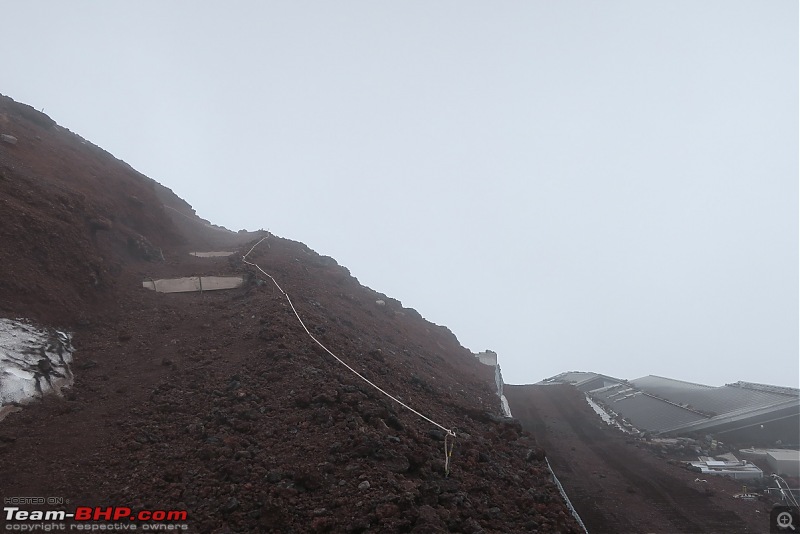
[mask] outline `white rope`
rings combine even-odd
[[[779,489],[784,500],[789,500],[793,506],[798,507],[798,502],[794,497],[791,490],[789,485],[783,478],[776,474],[771,474],[772,478],[775,479],[777,485]],[[783,482],[787,489],[784,489],[779,482]]]
[[[325,351],[361,379],[368,384],[386,396],[421,418],[445,431],[449,436],[456,437],[455,432],[436,422],[401,401],[394,396],[388,393],[365,377],[331,351],[312,335],[299,315],[292,302],[288,294],[282,289],[273,276],[266,272],[256,264],[247,260],[247,258],[258,245],[270,236],[267,236],[258,241],[243,257],[243,262],[256,268],[263,274],[272,280],[275,285],[286,298],[293,312],[303,328],[310,338]],[[446,471],[449,472],[449,455],[447,452],[447,436],[445,440],[446,462]]]

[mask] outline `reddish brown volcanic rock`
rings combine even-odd
[[[250,257],[279,281],[316,337],[358,370],[434,420],[457,431],[450,477],[444,476],[444,433],[366,385],[310,341],[281,294],[239,259],[264,233],[234,233],[208,224],[172,192],[30,108],[0,97],[0,132],[17,137],[17,144],[0,143],[0,317],[22,317],[75,332],[75,385],[64,398],[45,398],[0,422],[0,492],[5,496],[64,496],[74,505],[127,506],[136,509],[188,509],[191,532],[579,532],[559,496],[531,436],[514,421],[501,421],[492,368],[481,365],[446,328],[427,322],[415,311],[358,283],[345,268],[293,241],[270,236]],[[141,288],[142,279],[197,275],[245,275],[245,287],[229,291],[165,295]],[[189,256],[189,250],[238,250],[232,258],[205,259]]]

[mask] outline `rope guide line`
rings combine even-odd
[[[272,280],[275,285],[286,298],[290,306],[296,317],[307,334],[314,342],[335,359],[358,377],[381,393],[421,418],[446,432],[445,441],[445,472],[449,475],[449,463],[454,444],[454,440],[451,444],[449,451],[447,446],[448,442],[448,437],[455,439],[456,435],[454,431],[434,421],[398,399],[381,388],[365,377],[331,351],[318,340],[313,335],[306,326],[293,304],[288,294],[281,287],[272,275],[269,274],[256,264],[247,260],[247,258],[258,245],[270,236],[266,236],[260,240],[242,257],[243,262],[256,268],[263,274]]]

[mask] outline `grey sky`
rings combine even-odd
[[[3,2],[3,53],[0,92],[35,107],[185,197],[202,217],[235,230],[264,228],[338,259],[363,283],[400,300],[434,322],[448,326],[471,350],[496,349],[507,383],[529,383],[566,370],[590,370],[626,378],[654,374],[715,385],[740,380],[798,386],[798,3],[793,0],[757,1],[459,2],[90,2]]]

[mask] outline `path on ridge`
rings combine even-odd
[[[763,532],[768,530],[769,510],[765,503],[742,501],[731,496],[741,490],[741,482],[714,477],[705,484],[695,483],[696,474],[656,456],[602,421],[591,409],[580,391],[568,385],[520,386],[505,385],[504,390],[513,414],[546,450],[552,466],[590,533],[607,532],[700,533]]]

